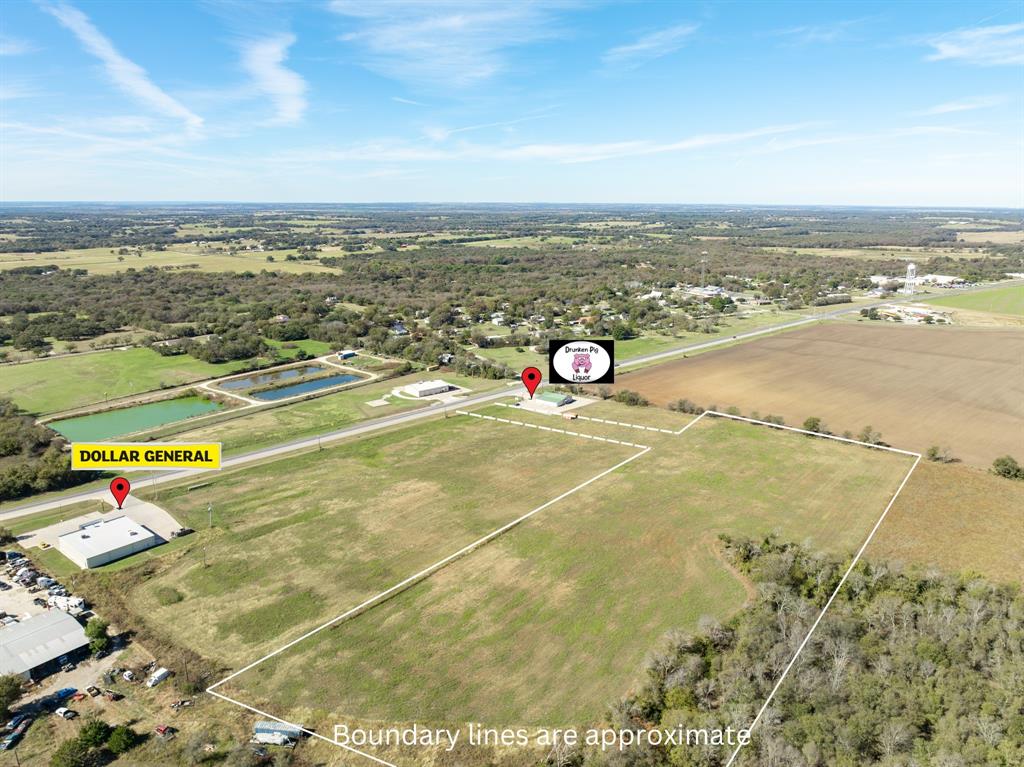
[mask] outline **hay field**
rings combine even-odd
[[[159,489],[159,503],[185,525],[198,530],[181,556],[160,558],[157,574],[140,584],[136,577],[125,580],[133,611],[152,628],[213,660],[236,668],[486,534],[635,453],[635,449],[591,442],[567,453],[563,440],[523,429],[496,429],[482,421],[466,418],[440,418],[389,433],[222,474],[200,488]],[[207,504],[212,504],[214,528],[208,529]]]
[[[916,327],[861,323],[828,323],[685,359],[678,360],[617,377],[617,386],[641,392],[657,405],[686,397],[703,406],[738,407],[747,415],[753,413],[782,415],[790,425],[800,425],[807,416],[820,416],[832,432],[857,431],[870,424],[893,446],[922,451],[935,444],[950,447],[955,456],[972,465],[988,468],[994,458],[1008,453],[1024,460],[1024,331],[1012,329],[983,329],[952,327]]]
[[[382,721],[415,721],[435,724],[474,721],[495,726],[581,724],[599,720],[607,704],[625,692],[641,673],[643,658],[669,628],[693,629],[702,615],[726,618],[749,598],[748,588],[719,557],[715,537],[721,532],[758,537],[773,531],[843,553],[862,542],[912,462],[906,457],[723,420],[705,420],[678,436],[578,420],[569,422],[513,409],[490,407],[478,412],[651,444],[652,451],[524,523],[497,540],[366,613],[308,639],[227,684],[224,693],[282,715],[321,725],[353,717]],[[634,409],[604,403],[595,413],[628,421]],[[518,431],[539,433],[521,426],[484,422],[506,439]],[[562,434],[567,456],[595,442]],[[659,426],[676,428],[687,420],[683,415],[661,413]]]
[[[1008,480],[982,470],[959,464],[938,464],[921,462],[865,553],[870,558],[914,565],[926,569],[932,567],[951,572],[978,573],[998,582],[1015,582],[1024,586],[1024,562],[1019,547],[1007,543],[1011,540],[1019,540],[1024,529],[1024,482]]]
[[[993,289],[928,299],[926,303],[942,307],[1018,317],[1024,317],[1024,285],[1010,285]]]

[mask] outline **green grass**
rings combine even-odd
[[[262,339],[270,346],[276,350],[281,357],[288,359],[294,358],[299,351],[303,351],[314,357],[319,357],[327,354],[332,351],[332,345],[325,342],[310,339],[288,342],[284,342],[268,338]]]
[[[248,451],[345,427],[362,420],[377,418],[430,406],[428,401],[390,397],[386,406],[372,407],[367,402],[382,398],[395,388],[440,375],[435,371],[430,373],[419,373],[360,386],[285,406],[239,415],[198,427],[165,429],[152,435],[193,442],[216,441],[222,442],[226,453],[231,454]],[[495,381],[444,374],[445,381],[481,392],[504,385],[503,381]]]
[[[232,682],[232,689],[244,700],[275,705],[277,711],[322,712],[324,716],[440,724],[473,721],[496,726],[585,724],[598,721],[608,704],[638,680],[644,657],[668,629],[693,630],[703,614],[725,619],[745,602],[744,584],[719,560],[715,543],[718,533],[759,537],[773,532],[839,552],[852,551],[863,539],[910,465],[905,457],[733,422],[706,420],[679,437],[577,420],[565,428],[652,444],[653,451],[550,508],[504,536],[368,612],[305,641]],[[550,417],[493,407],[495,415],[562,427]],[[595,443],[562,434],[564,456],[572,456]],[[600,415],[628,421],[637,410],[604,403]],[[523,427],[489,423],[506,441]],[[532,488],[528,473],[517,472],[521,489]],[[664,422],[685,422],[685,417],[664,413]],[[616,446],[606,445],[610,465]]]
[[[1016,285],[957,295],[928,299],[927,302],[936,306],[1017,316],[1024,316],[1024,286]]]
[[[25,410],[42,415],[66,410],[142,392],[230,374],[242,368],[246,363],[239,361],[217,365],[204,362],[186,355],[164,357],[147,348],[133,348],[122,351],[106,351],[2,367],[0,377],[0,397],[9,397]]]
[[[130,571],[124,573],[125,587],[133,589],[131,602],[148,623],[221,662],[239,664],[308,629],[325,615],[334,615],[520,515],[629,455],[633,449],[590,443],[566,454],[564,440],[515,427],[498,428],[474,418],[436,419],[397,431],[213,477],[208,485],[189,492],[185,487],[160,491],[159,503],[197,533],[184,539],[178,556],[161,559],[159,575],[139,585]],[[267,604],[280,604],[283,593],[309,594],[308,609],[284,619],[265,620]],[[172,605],[164,605],[167,587],[178,591],[184,599]],[[207,503],[213,506],[214,529],[207,528]]]

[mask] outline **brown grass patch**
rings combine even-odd
[[[1024,332],[1014,329],[937,328],[837,323],[791,332],[619,376],[618,386],[642,393],[658,406],[685,397],[702,405],[737,406],[747,415],[753,412],[782,415],[790,425],[800,425],[807,416],[820,416],[834,433],[857,432],[869,424],[881,432],[885,441],[895,446],[922,452],[934,444],[949,446],[957,457],[975,466],[988,467],[994,458],[1009,453],[1024,459]]]

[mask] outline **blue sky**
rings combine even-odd
[[[0,196],[2,200],[489,201],[1024,206],[1024,3],[806,2],[801,3],[431,2],[85,2],[7,0],[0,11]]]

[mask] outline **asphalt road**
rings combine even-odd
[[[735,335],[655,353],[640,356],[617,362],[615,367],[623,367],[671,358],[692,352],[801,326],[811,324],[849,314],[858,313],[863,309],[874,308],[896,303],[908,303],[922,300],[922,294],[911,296],[902,296],[869,303],[845,304],[837,305],[839,308],[800,319],[741,333]],[[1005,287],[1024,284],[1024,281],[1013,280],[996,283],[986,283],[960,290],[951,290],[939,295],[959,295],[999,287]],[[929,293],[928,298],[937,297]]]
[[[221,465],[224,470],[296,452],[314,449],[327,444],[390,427],[409,423],[441,414],[446,410],[468,407],[507,396],[526,393],[522,386],[515,386],[468,397],[455,403],[445,404],[438,402],[426,408],[360,422],[344,428],[238,455],[225,459]],[[62,496],[48,501],[25,504],[0,512],[0,522],[39,512],[54,510],[66,505],[90,499],[110,500],[109,489],[100,488]],[[133,481],[136,487],[160,485],[193,476],[200,479],[207,472],[196,470],[175,470],[156,472],[136,477]]]
[[[227,469],[321,446],[330,443],[394,426],[413,422],[441,413],[447,408],[463,408],[511,395],[525,393],[525,388],[517,386],[469,397],[455,405],[443,405],[439,403],[423,409],[361,422],[345,428],[224,459],[223,468]],[[687,353],[819,322],[873,307],[922,300],[920,295],[882,300],[868,304],[844,305],[840,308],[804,318],[670,350],[632,358],[618,362],[619,367],[677,357]],[[0,513],[0,522],[30,514],[57,509],[65,505],[89,499],[109,500],[109,492],[106,487],[63,496],[53,500],[16,506]],[[202,476],[204,472],[192,470],[179,470],[148,474],[135,479],[136,485],[148,484],[152,486],[178,481],[189,476]],[[948,295],[958,295],[991,288],[993,284],[982,284],[963,290],[949,291]],[[1024,284],[1024,280],[997,282],[998,287]]]

